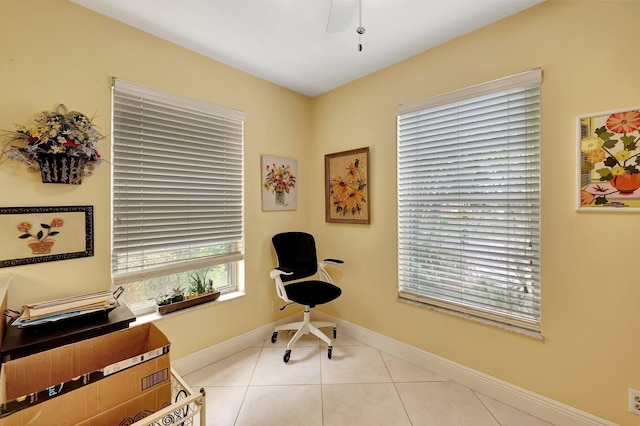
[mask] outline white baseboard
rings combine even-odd
[[[365,344],[425,369],[520,410],[556,425],[569,426],[619,426],[614,423],[491,376],[425,351],[340,319],[315,311],[313,319],[336,322],[339,332]],[[293,316],[267,325],[173,361],[172,365],[180,375],[184,375],[257,344],[270,337],[276,325],[293,321]]]
[[[199,351],[178,359],[172,361],[172,367],[182,376],[193,372],[210,364],[237,353],[243,350],[260,343],[272,336],[275,326],[295,321],[300,319],[300,313],[293,314],[276,322],[271,323],[230,339],[203,349]]]
[[[274,329],[275,323],[272,323],[222,342],[206,348],[176,360],[172,360],[172,367],[182,376],[193,372],[210,364],[237,353],[261,342],[270,337]]]

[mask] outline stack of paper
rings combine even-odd
[[[25,327],[44,323],[57,321],[63,319],[112,309],[118,305],[117,301],[112,292],[108,290],[100,292],[86,294],[24,305],[21,316],[11,324],[20,327]]]

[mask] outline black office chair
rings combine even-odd
[[[287,345],[283,359],[286,364],[290,358],[292,345],[305,334],[312,333],[328,344],[328,359],[332,354],[332,340],[319,329],[325,327],[332,327],[334,339],[336,335],[336,324],[332,322],[310,320],[310,309],[318,305],[332,301],[341,295],[341,289],[334,285],[325,269],[327,265],[345,263],[336,259],[326,259],[322,262],[318,263],[314,237],[308,233],[298,232],[288,232],[275,235],[272,240],[278,261],[278,266],[270,272],[270,277],[275,280],[277,293],[286,303],[280,310],[293,303],[297,303],[305,306],[303,321],[285,324],[276,327],[271,339],[272,343],[276,342],[280,330],[297,330]],[[317,274],[320,280],[304,280]]]

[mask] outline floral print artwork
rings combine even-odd
[[[94,256],[94,243],[93,232],[94,228],[93,213],[93,206],[83,206],[0,207],[0,268]]]
[[[335,222],[369,223],[369,203],[368,164],[368,148],[325,156],[327,187],[327,221]]]
[[[280,210],[295,210],[297,207],[297,161],[293,159],[263,155],[262,158],[262,187],[263,211]]]
[[[54,218],[50,224],[42,223],[40,225],[42,229],[36,233],[32,233],[32,225],[28,222],[22,222],[16,227],[22,234],[17,238],[24,239],[28,239],[27,244],[31,249],[34,255],[38,255],[50,253],[55,241],[52,237],[59,234],[59,232],[52,229],[62,227],[64,223],[63,219],[58,218]]]
[[[359,158],[356,158],[344,168],[344,175],[338,175],[330,179],[330,193],[332,208],[335,214],[345,217],[357,217],[362,213],[367,201],[367,192],[366,194],[367,180],[363,172],[362,163]]]
[[[618,111],[580,118],[580,184],[580,208],[615,208],[640,207],[640,108],[623,111]]]

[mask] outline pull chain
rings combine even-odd
[[[359,26],[356,31],[357,31],[359,39],[358,44],[358,51],[362,51],[363,48],[361,40],[362,35],[365,33],[365,29],[362,25],[362,0],[359,0]]]

